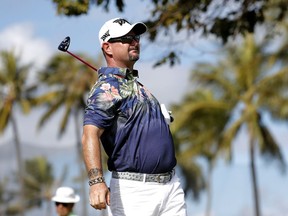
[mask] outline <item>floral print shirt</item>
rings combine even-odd
[[[105,130],[100,139],[108,157],[108,169],[111,171],[124,171],[144,173],[161,173],[170,171],[176,166],[176,161],[173,140],[170,131],[169,126],[161,112],[160,104],[154,96],[141,84],[137,80],[137,71],[129,71],[129,69],[122,68],[102,67],[98,72],[98,80],[91,90],[88,98],[84,116],[84,125],[94,125]]]

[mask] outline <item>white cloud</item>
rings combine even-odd
[[[33,63],[33,71],[37,70],[42,69],[52,55],[53,51],[50,46],[48,42],[42,38],[36,37],[33,25],[29,23],[21,23],[13,25],[7,27],[0,32],[0,50],[14,50],[15,54],[20,57],[20,62],[24,64]]]

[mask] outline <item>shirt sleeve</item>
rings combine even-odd
[[[113,119],[115,118],[117,111],[115,104],[121,99],[119,92],[119,87],[118,83],[114,81],[115,82],[109,81],[111,82],[103,81],[99,82],[95,84],[90,93],[87,102],[84,115],[84,120],[83,125],[94,125],[100,128],[105,129],[109,127],[113,124]]]

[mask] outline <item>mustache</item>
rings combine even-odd
[[[128,51],[132,51],[135,50],[139,52],[140,48],[139,50],[139,46],[132,46],[134,47],[129,47]]]

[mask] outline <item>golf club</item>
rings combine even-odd
[[[65,52],[66,52],[80,61],[94,70],[97,71],[97,69],[87,62],[82,59],[76,55],[68,51],[68,50],[70,43],[70,38],[68,35],[60,44],[58,47],[59,50]]]

